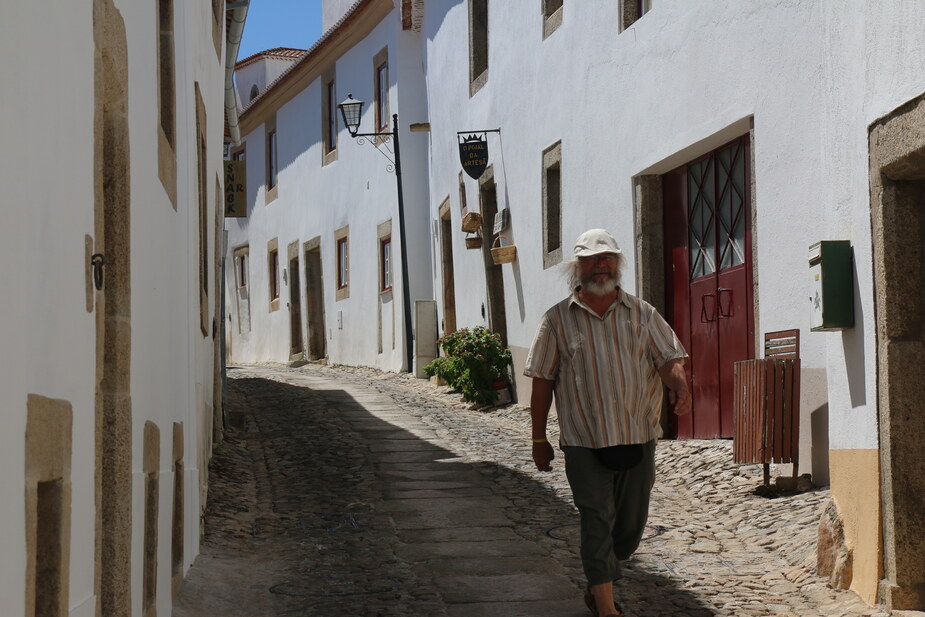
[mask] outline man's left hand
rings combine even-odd
[[[659,375],[664,384],[669,388],[669,401],[675,414],[679,416],[689,413],[692,408],[692,398],[688,386],[688,382],[683,364],[684,360],[679,358],[668,361],[658,369]]]
[[[669,401],[672,406],[672,410],[676,415],[681,416],[690,412],[692,408],[692,398],[689,390],[686,387],[679,390],[669,389]]]

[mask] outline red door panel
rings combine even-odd
[[[720,392],[720,383],[718,371],[719,361],[719,350],[716,343],[718,335],[718,314],[716,280],[715,275],[708,275],[690,282],[690,304],[691,342],[689,353],[691,357],[693,410],[694,416],[693,437],[699,439],[717,438],[721,436],[721,427],[719,406]]]
[[[719,361],[721,431],[723,437],[733,436],[734,363],[752,357],[751,313],[750,258],[748,226],[747,140],[739,140],[715,152],[717,209],[716,224],[716,262],[719,269],[718,282],[719,318]]]
[[[748,316],[750,309],[747,302],[747,286],[745,266],[740,265],[733,268],[722,270],[719,274],[717,329],[719,348],[719,381],[721,385],[720,397],[721,437],[733,437],[734,362],[749,359]]]

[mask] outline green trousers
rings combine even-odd
[[[643,458],[637,466],[627,471],[613,471],[599,463],[591,448],[564,446],[565,470],[580,517],[581,557],[588,584],[595,585],[622,578],[619,561],[628,559],[639,546],[647,520],[649,501],[655,478],[655,450],[656,440],[644,444]]]

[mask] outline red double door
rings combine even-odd
[[[754,357],[754,328],[751,245],[749,143],[746,135],[663,176],[667,317],[690,355],[687,367],[693,398],[693,413],[680,418],[671,415],[670,432],[681,438],[706,438],[729,437],[733,436],[733,363]]]

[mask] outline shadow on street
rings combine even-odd
[[[583,582],[578,555],[577,515],[572,505],[525,474],[493,462],[465,462],[457,453],[430,442],[435,430],[395,404],[383,405],[383,396],[370,392],[370,401],[339,389],[308,388],[260,378],[231,378],[225,408],[229,426],[212,459],[201,552],[181,589],[174,612],[174,617],[369,616],[558,615],[576,617],[589,614],[580,599]],[[712,616],[712,612],[663,573],[649,571],[632,559],[615,590],[630,616]],[[659,609],[632,605],[636,598],[658,599]],[[662,530],[649,528],[649,537]]]

